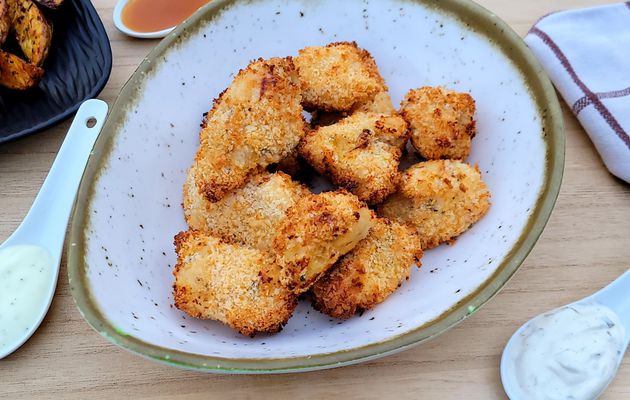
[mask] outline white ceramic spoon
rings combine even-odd
[[[566,308],[591,307],[604,306],[614,313],[624,330],[615,330],[622,333],[620,340],[622,350],[617,351],[615,355],[617,364],[609,369],[610,379],[602,385],[601,389],[593,398],[598,397],[605,389],[616,373],[630,341],[630,269],[613,282],[590,296],[550,312],[553,313]],[[501,377],[504,388],[511,400],[519,400],[523,399],[534,400],[531,396],[526,395],[517,380],[514,358],[522,348],[519,341],[524,337],[532,334],[532,329],[526,330],[531,323],[542,316],[551,315],[548,313],[544,313],[532,319],[519,328],[512,336],[504,349],[501,360]],[[565,340],[559,344],[565,345],[573,340],[569,329],[568,335],[563,336]],[[560,331],[566,330],[566,326],[554,326]],[[559,352],[564,349],[559,346],[550,350]],[[548,332],[540,334],[550,337],[555,332]],[[541,351],[540,347],[533,351]],[[530,348],[524,351],[532,351]],[[584,365],[577,365],[578,368]],[[549,358],[553,357],[549,353]]]
[[[0,247],[0,359],[15,351],[34,333],[48,311],[55,290],[68,220],[74,203],[76,192],[94,144],[106,117],[108,108],[107,104],[100,100],[92,99],[83,103],[77,112],[65,139],[56,157],[48,175],[24,220],[11,236]]]

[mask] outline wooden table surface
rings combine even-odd
[[[21,399],[49,398],[78,399],[133,399],[250,398],[321,398],[341,395],[345,398],[506,399],[499,378],[499,361],[503,346],[516,328],[534,315],[585,296],[604,286],[630,267],[630,186],[609,174],[582,128],[563,104],[566,128],[566,163],[562,189],[552,216],[540,240],[516,275],[492,301],[462,324],[426,344],[401,353],[364,364],[317,372],[269,376],[243,376],[213,375],[184,371],[152,362],[131,354],[111,344],[92,330],[79,314],[69,292],[66,268],[63,260],[56,295],[46,319],[37,332],[22,348],[0,362],[0,398]],[[69,126],[67,121],[42,133],[0,146],[0,241],[4,240],[21,221],[40,187]],[[111,78],[99,98],[112,103],[122,86],[145,55],[158,42],[135,40],[125,37],[114,28],[111,15],[115,0],[95,0],[111,40],[114,62]],[[480,3],[503,18],[522,36],[540,16],[555,10],[580,7],[610,2],[593,0],[531,0],[527,1],[481,0]],[[630,399],[630,360],[626,358],[616,379],[601,399]]]

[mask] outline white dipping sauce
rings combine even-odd
[[[0,354],[16,345],[24,335],[32,329],[39,320],[42,306],[48,299],[48,292],[50,288],[52,269],[52,259],[48,251],[42,247],[29,245],[8,246],[0,251]]]
[[[515,339],[511,353],[512,368],[514,381],[519,385],[524,399],[567,400],[592,400],[599,396],[615,376],[626,346],[625,331],[616,313],[603,305],[592,302],[572,304],[541,315],[530,321],[522,332]]]

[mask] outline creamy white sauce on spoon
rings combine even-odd
[[[47,301],[52,277],[52,258],[48,251],[42,247],[29,245],[16,245],[0,249],[0,354],[5,349],[13,346],[24,337],[24,333],[34,328],[38,322],[43,308],[42,304]]]
[[[626,344],[626,333],[617,314],[609,308],[595,302],[571,304],[541,315],[531,320],[517,337],[513,345],[511,356],[513,378],[527,399],[561,400],[592,400],[599,396],[613,379],[619,366]]]

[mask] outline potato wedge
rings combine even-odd
[[[38,3],[50,9],[56,9],[61,6],[61,4],[65,1],[63,0],[34,0]]]
[[[5,42],[7,37],[10,30],[11,25],[9,16],[8,7],[6,0],[0,0],[0,47]]]
[[[44,70],[34,65],[28,63],[17,56],[7,52],[0,50],[0,85],[12,89],[25,90],[35,86],[44,74]]]
[[[52,27],[47,20],[39,8],[30,0],[7,0],[9,7],[9,14],[11,19],[12,29],[23,52],[27,59],[33,64],[37,66],[41,66],[47,56],[52,37]]]

